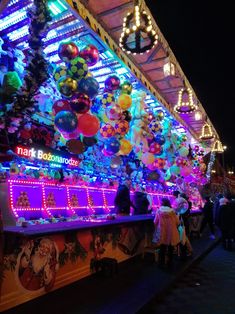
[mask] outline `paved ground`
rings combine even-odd
[[[153,255],[147,255],[144,260],[138,257],[120,265],[118,274],[112,277],[91,276],[66,287],[57,290],[27,303],[23,304],[5,312],[7,314],[49,314],[53,313],[60,314],[132,314],[136,313],[155,296],[161,294],[191,265],[193,261],[207,252],[215,245],[216,241],[209,239],[208,234],[202,238],[196,239],[192,242],[194,249],[194,258],[188,259],[185,263],[175,258],[174,265],[171,271],[159,269],[153,258]]]
[[[235,250],[231,252],[225,251],[220,244],[202,260],[202,261],[191,268],[188,273],[175,284],[165,297],[156,297],[140,311],[137,314],[159,314],[215,314],[235,314]]]

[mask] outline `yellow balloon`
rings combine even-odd
[[[132,147],[131,143],[127,140],[125,139],[121,139],[120,142],[120,149],[118,153],[120,155],[127,155],[131,152],[132,148]]]
[[[120,109],[127,110],[129,107],[130,109],[130,107],[132,103],[132,99],[130,95],[126,94],[121,94],[118,99],[118,105],[122,108]]]

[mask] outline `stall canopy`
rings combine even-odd
[[[93,44],[98,48],[101,57],[99,62],[92,69],[92,73],[99,83],[102,89],[105,80],[110,74],[115,73],[122,77],[130,80],[136,89],[139,85],[149,91],[146,101],[151,110],[162,108],[166,114],[173,118],[176,128],[187,130],[195,140],[199,140],[200,133],[205,120],[212,126],[213,132],[218,139],[218,136],[204,109],[183,72],[168,44],[152,17],[154,27],[159,37],[158,44],[147,53],[140,55],[128,55],[120,49],[118,44],[122,28],[123,19],[130,10],[133,10],[134,2],[127,0],[99,0],[97,5],[97,0],[70,0],[66,1],[62,0],[49,0],[49,5],[53,18],[49,31],[45,39],[45,53],[51,62],[60,63],[57,51],[60,42],[69,38],[79,44]],[[10,42],[25,52],[28,48],[28,21],[27,10],[32,4],[32,0],[9,1],[8,7],[0,14],[1,21],[0,30],[0,37],[7,36]],[[193,90],[193,99],[202,115],[202,120],[195,120],[195,112],[188,114],[177,114],[173,109],[177,101],[179,89],[186,86]],[[164,65],[168,61],[172,62],[175,66],[175,75],[164,76]],[[151,15],[145,3],[141,1],[141,6]]]

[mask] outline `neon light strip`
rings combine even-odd
[[[108,203],[106,197],[104,189],[102,189],[102,191],[103,203],[105,212],[108,212],[109,214],[110,210],[108,206]]]

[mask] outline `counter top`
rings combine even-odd
[[[126,223],[129,223],[145,221],[149,221],[153,220],[154,216],[150,214],[146,215],[142,215],[124,216],[118,216],[114,219],[110,220],[103,218],[98,217],[88,221],[81,220],[61,222],[46,224],[28,225],[27,227],[15,226],[10,226],[4,227],[4,232],[23,236],[27,236],[51,234],[64,232],[68,232],[72,230],[80,230],[87,229],[91,228],[104,227]]]

